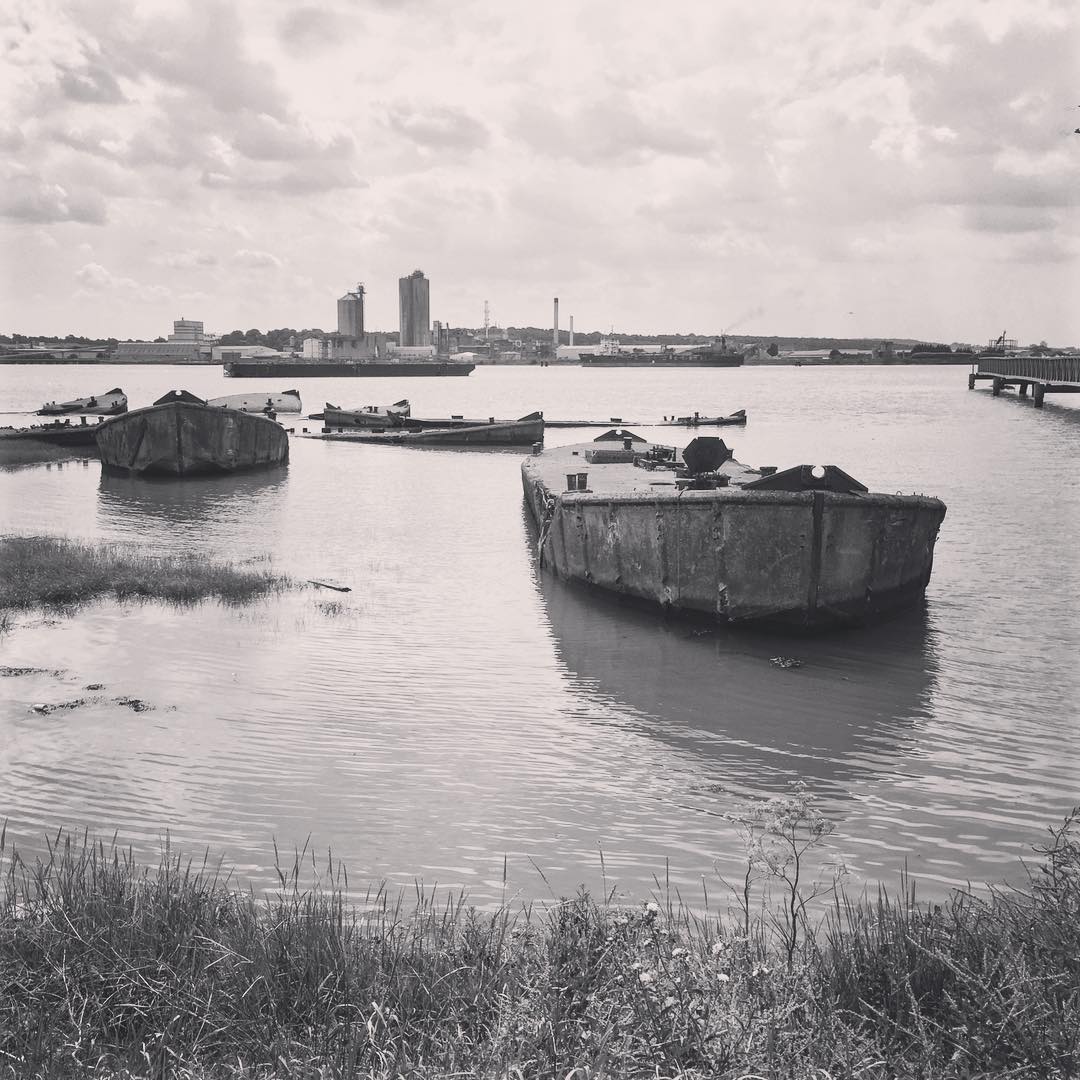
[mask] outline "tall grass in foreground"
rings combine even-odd
[[[7,537],[0,537],[0,612],[42,606],[71,607],[106,595],[118,598],[154,598],[176,603],[190,603],[213,595],[237,604],[288,585],[288,580],[264,570],[207,561],[203,555],[149,555],[132,545],[91,543],[51,537]]]
[[[166,848],[157,869],[142,867],[125,850],[57,834],[46,858],[28,864],[0,838],[0,1075],[64,1077],[77,1075],[527,1077],[1069,1077],[1080,1071],[1080,841],[1073,816],[1052,837],[1023,889],[998,891],[983,899],[959,893],[945,905],[921,906],[910,888],[868,900],[838,900],[828,921],[796,941],[770,933],[767,922],[695,916],[668,896],[629,911],[582,894],[542,909],[478,913],[457,896],[440,899],[420,889],[407,903],[380,891],[355,911],[346,906],[339,878],[304,888],[299,856],[270,899],[234,890],[212,866],[192,864]]]

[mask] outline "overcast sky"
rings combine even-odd
[[[397,329],[397,278],[421,267],[431,280],[432,317],[468,327],[481,324],[485,299],[497,323],[551,325],[552,296],[580,330],[892,336],[981,342],[1005,330],[1023,342],[1080,343],[1080,36],[1076,0],[528,0],[349,0],[301,5],[268,0],[8,0],[1,15],[0,128],[1,331],[151,337],[169,332],[174,317],[201,318],[209,329],[335,326],[335,299],[361,280],[367,287],[369,329]]]

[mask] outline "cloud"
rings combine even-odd
[[[168,252],[158,257],[153,261],[170,268],[180,270],[201,269],[208,269],[218,265],[219,259],[216,254],[195,249]]]
[[[66,222],[100,225],[107,221],[104,200],[95,192],[74,192],[63,186],[46,181],[41,176],[31,173],[20,173],[7,179],[0,194],[0,216],[10,221],[40,224]]]
[[[327,164],[316,169],[304,165],[289,167],[268,166],[264,168],[210,169],[201,173],[200,182],[206,188],[241,192],[260,191],[288,196],[309,195],[329,192],[338,189],[361,188],[368,186],[366,181],[357,176],[351,168],[343,165]]]
[[[514,129],[518,137],[540,153],[597,164],[608,163],[633,164],[652,156],[663,155],[706,158],[713,148],[709,138],[693,131],[649,106],[635,102],[627,93],[614,93],[601,100],[588,102],[564,111],[529,100],[520,104]]]
[[[4,128],[0,128],[0,152],[11,153],[21,150],[26,144],[26,139],[21,129],[15,126]]]
[[[453,150],[472,151],[486,146],[490,140],[490,134],[485,125],[462,109],[451,106],[430,106],[422,108],[406,104],[398,104],[390,107],[386,115],[386,122],[390,129],[422,147],[439,150]]]
[[[79,287],[75,295],[82,297],[93,297],[105,294],[120,294],[139,301],[152,302],[170,298],[172,294],[168,289],[162,286],[149,286],[141,284],[133,279],[115,275],[100,263],[87,263],[74,273]]]
[[[119,104],[127,100],[114,76],[105,68],[94,65],[89,65],[81,70],[60,67],[59,85],[64,96],[76,102],[102,104]]]
[[[342,44],[343,40],[354,36],[362,27],[358,19],[324,8],[309,5],[300,7],[286,14],[278,24],[278,35],[287,49],[298,49],[304,53],[311,54],[338,47]]]
[[[280,268],[283,264],[281,259],[269,252],[247,249],[239,249],[232,257],[232,261],[240,265],[252,268]]]
[[[1010,234],[1048,231],[1053,229],[1057,223],[1057,215],[1045,207],[1039,206],[995,205],[977,206],[969,207],[965,215],[965,223],[969,229],[980,232]]]
[[[231,136],[231,145],[247,158],[259,161],[275,161],[347,159],[352,156],[355,148],[351,136],[342,133],[327,139],[320,139],[299,123],[283,120],[264,114],[244,113]]]

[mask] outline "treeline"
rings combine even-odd
[[[51,342],[72,346],[91,346],[107,344],[111,346],[118,344],[119,339],[113,337],[107,338],[94,338],[69,334],[63,337],[56,335],[30,335],[15,333],[9,335],[0,333],[0,344],[5,345],[28,347],[36,343]]]
[[[310,329],[278,328],[264,333],[258,329],[234,330],[221,336],[220,345],[259,345],[285,352],[294,347],[298,348],[305,338],[314,337],[323,338],[327,334],[321,329]]]

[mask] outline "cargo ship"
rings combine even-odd
[[[615,337],[603,337],[596,353],[579,353],[582,366],[611,367],[648,366],[675,367],[735,367],[743,365],[743,355],[727,346],[726,338],[700,346],[681,348],[662,346],[658,349],[631,345],[622,345]]]
[[[297,356],[286,360],[253,358],[226,360],[222,369],[225,376],[241,378],[263,377],[268,378],[325,377],[381,377],[462,376],[470,374],[475,367],[473,363],[451,360],[324,360],[306,360]]]

